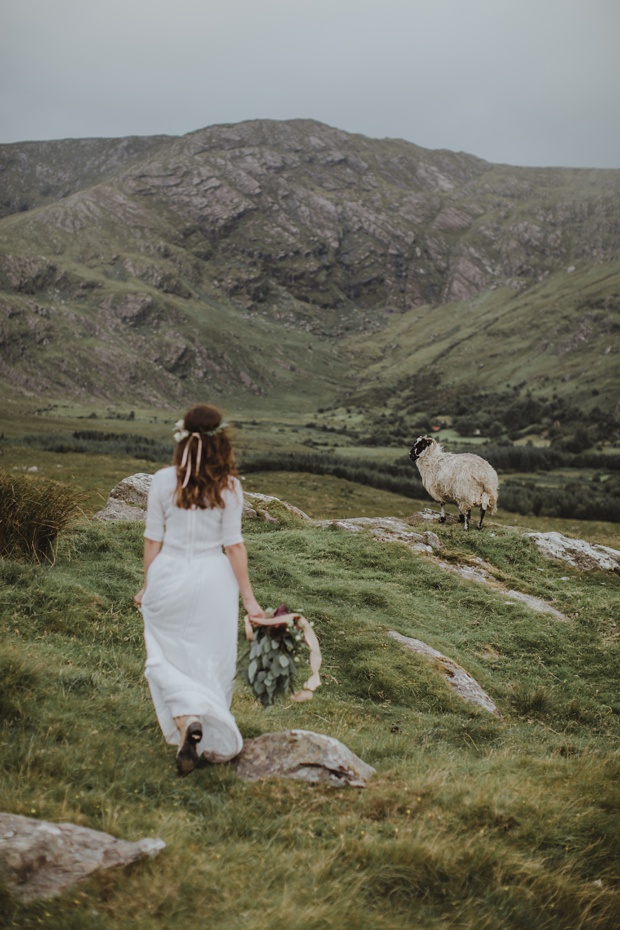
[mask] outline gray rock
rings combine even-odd
[[[450,688],[464,700],[476,705],[497,716],[501,715],[495,703],[468,672],[455,662],[421,641],[416,639],[404,636],[395,631],[390,631],[387,635],[417,654],[427,657],[444,676]]]
[[[100,511],[94,514],[93,519],[105,521],[144,521],[146,517],[146,509],[133,506],[122,501],[108,499],[104,508]]]
[[[258,493],[244,492],[244,505],[243,514],[244,518],[263,520],[267,522],[280,522],[278,515],[270,512],[270,508],[276,510],[281,507],[292,516],[297,518],[302,521],[314,522],[307,514],[300,509],[274,496],[266,495]]]
[[[378,540],[384,542],[402,542],[415,551],[430,553],[436,548],[441,548],[442,544],[439,538],[434,532],[428,531],[421,533],[414,531],[410,524],[395,517],[361,517],[348,519],[316,521],[316,526],[340,528],[353,532],[359,532],[366,529]]]
[[[139,508],[146,509],[149,490],[151,486],[153,477],[151,474],[143,473],[138,473],[124,479],[115,486],[110,493],[110,499],[120,501]]]
[[[435,564],[445,571],[455,574],[466,580],[489,585],[497,588],[501,587],[500,583],[495,579],[491,573],[492,566],[475,559],[476,564],[463,564],[451,563],[436,559]]]
[[[437,534],[431,531],[425,531],[421,534],[427,545],[428,545],[433,549],[439,549],[443,547],[443,545],[440,539]]]
[[[152,481],[152,475],[144,473],[138,473],[124,479],[113,488],[103,509],[94,515],[94,519],[105,520],[116,520],[139,521],[145,519],[146,513],[148,494]]]
[[[145,521],[148,496],[153,476],[145,473],[139,473],[124,479],[113,488],[103,509],[94,515],[94,519],[106,520]],[[281,522],[277,515],[269,511],[281,508],[300,520],[311,521],[310,517],[301,510],[276,497],[257,493],[244,492],[243,518],[248,519],[255,519],[260,521],[277,523]]]
[[[305,730],[290,730],[284,732],[265,734],[255,739],[245,741],[243,750],[236,761],[238,777],[246,781],[254,781],[271,777],[283,777],[313,783],[321,783],[340,787],[345,786],[364,787],[376,770],[360,759],[335,738]]]
[[[524,604],[534,611],[550,615],[556,619],[563,622],[568,622],[568,618],[558,610],[540,598],[511,589],[506,591],[506,596],[512,600],[520,602]]]
[[[540,532],[524,534],[533,539],[541,554],[546,557],[563,561],[575,568],[583,570],[591,570],[595,569],[611,571],[620,571],[620,551],[609,547],[588,543],[584,540],[569,538],[557,532],[540,533]]]
[[[423,523],[435,523],[439,524],[441,515],[439,511],[436,511],[430,508],[424,508],[423,510],[415,512],[410,518],[410,523],[413,525],[417,525]],[[458,517],[447,512],[445,523],[448,524],[458,524],[459,522]]]
[[[507,588],[491,574],[493,567],[479,559],[475,559],[476,565],[449,563],[435,558],[435,564],[443,570],[457,575],[465,580],[487,585],[511,600],[524,604],[536,612],[547,614],[562,622],[567,622],[568,618],[558,610],[540,598]]]
[[[0,813],[0,876],[14,896],[24,899],[52,897],[96,872],[126,866],[145,856],[154,856],[167,845],[160,839],[146,838],[136,842],[124,841],[98,831],[69,823],[52,823],[7,813]]]

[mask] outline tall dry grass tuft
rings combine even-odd
[[[84,497],[83,492],[73,487],[56,482],[0,473],[0,557],[9,559],[22,558],[38,561],[53,561],[58,537],[79,513]]]

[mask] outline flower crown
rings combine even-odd
[[[228,425],[227,421],[222,420],[218,426],[210,430],[204,430],[195,433],[191,433],[185,427],[184,419],[182,418],[175,423],[173,436],[177,443],[178,443],[191,435],[212,437],[224,430]]]

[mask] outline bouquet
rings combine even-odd
[[[275,610],[267,609],[265,618],[253,622],[259,626],[253,630],[248,617],[245,618],[246,634],[251,641],[248,665],[242,675],[264,707],[272,704],[275,696],[280,694],[284,696],[290,693],[304,646],[310,649],[310,662],[312,674],[301,690],[292,695],[292,700],[301,701],[312,698],[313,692],[320,684],[319,672],[321,657],[318,641],[310,623],[300,613],[290,613],[286,605],[282,604]]]

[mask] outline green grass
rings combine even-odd
[[[265,711],[239,681],[233,707],[244,736],[299,726],[336,736],[378,770],[367,790],[336,790],[281,781],[242,784],[230,765],[206,768],[181,781],[174,776],[174,752],[160,737],[144,679],[141,621],[130,602],[141,576],[141,525],[85,525],[65,540],[53,568],[2,561],[0,704],[3,739],[0,809],[52,820],[69,820],[131,839],[157,834],[169,845],[156,860],[138,864],[128,872],[97,877],[52,901],[25,905],[4,899],[5,925],[19,930],[130,927],[134,930],[181,927],[189,921],[248,930],[325,930],[330,927],[394,930],[407,926],[493,930],[536,927],[546,930],[613,930],[618,902],[617,798],[618,756],[618,576],[578,572],[542,560],[530,543],[509,527],[466,536],[459,527],[440,527],[447,559],[485,558],[508,585],[542,594],[570,618],[565,625],[452,576],[400,546],[378,544],[367,537],[290,522],[285,528],[248,523],[246,535],[257,596],[268,607],[285,600],[313,620],[324,652],[324,683],[312,702],[302,705],[280,702]],[[390,628],[422,639],[465,665],[502,709],[502,721],[462,704],[424,660],[404,651],[385,635]]]
[[[414,510],[425,506],[424,502],[328,475],[317,475],[300,472],[271,471],[244,474],[244,489],[249,492],[256,492],[276,496],[302,509],[314,519],[332,519],[363,516],[394,516],[407,519]]]

